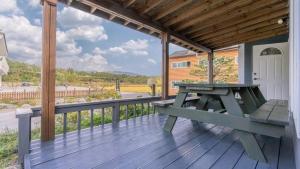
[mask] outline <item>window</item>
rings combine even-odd
[[[260,54],[260,56],[275,55],[281,55],[282,53],[279,49],[272,47],[268,48],[267,48],[263,50]]]
[[[178,62],[172,63],[172,68],[186,68],[191,66],[191,62],[190,61],[187,61],[183,62]]]
[[[183,82],[179,80],[173,80],[175,81],[171,81],[171,88],[174,89],[178,89],[178,86],[175,86],[175,83]]]

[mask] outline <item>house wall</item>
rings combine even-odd
[[[239,74],[243,74],[244,75],[239,75],[240,79],[240,82],[250,84],[252,84],[252,74],[253,48],[254,45],[259,45],[263,44],[276,43],[287,42],[289,37],[288,34],[286,34],[284,35],[277,36],[270,38],[266,39],[248,43],[243,44],[243,46],[240,46],[239,51],[239,60],[243,62],[238,64],[241,65],[239,66],[244,68],[242,69],[241,67],[239,70]]]
[[[296,166],[299,169],[300,169],[300,104],[300,49],[300,4],[299,0],[290,0],[290,6],[289,4],[290,10],[289,29],[290,39],[289,37],[290,51],[290,59],[289,63],[290,69],[289,75],[290,83],[289,104],[289,108],[293,116],[292,117],[294,121],[293,125],[294,127],[293,133],[294,137],[293,142],[294,140],[294,147]]]
[[[170,57],[169,60],[169,95],[174,95],[177,93],[178,89],[174,88],[172,88],[172,82],[175,81],[181,81],[185,80],[198,81],[206,82],[209,80],[208,79],[207,75],[197,76],[191,75],[190,72],[196,68],[196,67],[199,63],[200,58],[206,58],[208,57],[207,53],[202,53],[197,55],[183,56]],[[238,61],[237,60],[238,52],[239,51],[235,48],[231,49],[218,51],[215,51],[215,57],[234,57],[234,60]],[[174,68],[173,69],[172,64],[178,62],[182,62],[185,61],[189,61],[191,62],[191,66],[186,68]],[[232,73],[238,74],[238,73],[237,69],[238,65],[236,62],[235,68],[234,66]],[[229,81],[233,83],[238,81]],[[218,80],[217,78],[216,76],[216,80]]]

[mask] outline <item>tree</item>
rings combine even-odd
[[[235,68],[234,58],[221,56],[222,57],[214,57],[213,64],[213,75],[214,81],[218,83],[231,82],[236,82],[237,80],[237,74],[234,68]],[[205,58],[201,58],[198,65],[195,65],[195,69],[191,70],[190,75],[195,76],[207,76],[208,70],[208,60]]]

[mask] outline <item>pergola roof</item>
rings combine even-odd
[[[241,43],[254,41],[278,35],[284,34],[288,32],[288,28],[287,24],[277,24],[279,18],[288,18],[289,11],[288,8],[288,0],[72,0],[58,0],[64,3],[71,6],[123,25],[160,38],[161,32],[166,32],[171,35],[170,40],[171,42],[196,52],[208,51],[225,47]]]

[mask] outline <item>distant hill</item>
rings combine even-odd
[[[136,76],[142,76],[140,74],[128,72],[116,71],[111,71],[107,73],[110,73],[118,75],[123,75]]]
[[[57,69],[56,74],[56,84],[60,85],[61,84],[67,84],[65,83],[72,84],[92,82],[103,82],[112,83],[117,79],[124,83],[137,84],[146,84],[149,76],[139,75],[134,73],[126,72],[92,72],[78,71],[71,69]],[[3,76],[3,82],[30,82],[36,85],[40,83],[40,71],[41,73],[40,67],[36,65],[32,65],[13,60],[8,59],[8,64],[10,68],[8,75]]]

